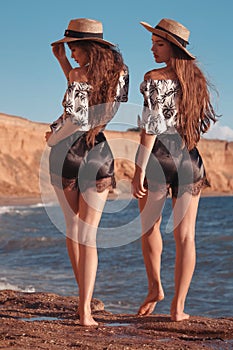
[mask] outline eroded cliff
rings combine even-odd
[[[44,137],[45,131],[49,129],[48,124],[32,122],[24,118],[0,114],[0,196],[17,197],[40,197],[39,175],[42,155],[48,152]],[[199,144],[199,150],[203,158],[211,184],[211,188],[206,189],[203,193],[212,194],[233,194],[233,142],[202,139]],[[106,131],[106,136],[110,143],[116,160],[115,165],[118,188],[121,192],[125,192],[129,191],[129,186],[134,170],[134,158],[139,140],[139,133],[131,131],[126,132]]]

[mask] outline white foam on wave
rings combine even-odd
[[[53,207],[58,205],[56,201],[53,201],[45,203],[40,203],[25,205],[27,204],[15,205],[6,205],[0,206],[0,215],[3,214],[8,213],[14,211],[28,209],[40,208],[47,207]]]
[[[4,207],[0,207],[0,215],[8,214],[11,215],[16,215],[14,214],[20,215],[22,216],[27,215],[32,213],[32,209],[34,209],[30,206],[6,206]]]
[[[52,207],[57,205],[57,203],[53,201],[45,203],[39,203],[27,206],[29,207],[27,208],[33,208],[48,207]]]
[[[0,281],[0,290],[7,290],[18,291],[28,293],[33,293],[35,292],[35,288],[32,286],[28,286],[24,288],[20,288],[20,287],[9,282],[4,278],[1,278]]]
[[[1,206],[0,209],[0,215],[14,211],[14,207],[10,206]]]
[[[0,206],[0,215],[6,214],[9,213],[14,213],[22,215],[26,214],[30,214],[32,208],[33,209],[47,207],[52,207],[57,206],[57,203],[55,202],[50,202],[46,203],[40,203],[29,205],[25,205],[7,206]]]

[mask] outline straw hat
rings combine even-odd
[[[145,22],[140,22],[146,29],[154,34],[159,36],[171,42],[177,46],[187,54],[191,59],[195,59],[195,55],[194,57],[186,48],[186,45],[189,44],[188,39],[189,39],[190,31],[184,26],[178,22],[171,19],[165,19],[167,18],[163,19],[154,27]]]
[[[90,40],[102,43],[111,46],[116,46],[113,44],[103,39],[103,27],[101,22],[96,20],[84,18],[77,18],[79,19],[74,19],[70,21],[68,27],[65,31],[63,39],[57,41],[52,43],[51,45],[59,44],[60,43],[76,41],[81,40]]]

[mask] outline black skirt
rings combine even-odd
[[[114,158],[111,150],[103,132],[98,133],[95,138],[95,143],[93,147],[87,145],[86,138],[86,133],[77,132],[63,140],[54,146],[52,145],[49,160],[49,164],[50,176],[52,185],[62,188],[68,188],[71,190],[78,190],[82,192],[91,187],[96,186],[98,192],[101,192],[107,188],[115,188],[116,186],[114,174]]]

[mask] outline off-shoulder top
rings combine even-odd
[[[157,80],[149,79],[142,82],[140,86],[140,91],[144,97],[144,104],[142,114],[142,120],[139,116],[138,125],[139,127],[144,129],[147,134],[151,134],[158,135],[165,133],[170,134],[176,133],[176,126],[177,114],[176,101],[180,88],[179,81],[170,79],[166,80]]]
[[[119,81],[117,86],[115,99],[109,116],[106,122],[106,116],[103,116],[104,120],[97,120],[95,126],[95,120],[90,123],[89,116],[89,93],[92,88],[90,84],[86,82],[73,82],[69,84],[65,93],[62,104],[64,109],[63,113],[57,120],[50,124],[50,128],[53,134],[49,139],[48,143],[49,147],[54,145],[63,139],[69,136],[73,133],[77,131],[84,132],[89,130],[94,127],[102,124],[105,125],[113,118],[117,111],[119,106],[120,102],[127,102],[128,98],[129,78],[128,68],[125,65],[124,73],[119,77]]]

